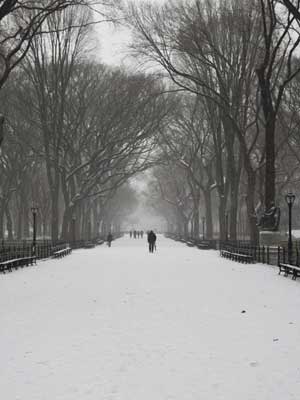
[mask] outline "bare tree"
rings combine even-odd
[[[300,4],[298,0],[294,1],[286,0],[281,0],[281,2],[295,18],[299,21],[300,21],[300,14],[299,7],[300,9]]]
[[[0,90],[10,73],[22,60],[26,55],[30,47],[32,40],[37,36],[49,31],[44,24],[51,15],[62,12],[67,8],[71,6],[85,6],[90,7],[96,4],[107,4],[109,1],[71,0],[43,0],[42,2],[37,0],[2,0],[0,3],[0,24],[1,28],[0,35]],[[62,29],[68,29],[68,25],[59,27]]]
[[[275,136],[277,120],[283,98],[284,92],[287,87],[300,71],[300,64],[294,60],[298,47],[300,43],[299,26],[293,15],[290,11],[284,12],[280,6],[282,2],[277,0],[260,0],[261,16],[261,21],[263,33],[263,40],[260,47],[260,58],[256,70],[260,90],[260,94],[265,126],[265,149],[266,153],[265,180],[265,208],[268,209],[275,203]]]
[[[26,62],[23,67],[31,84],[34,98],[32,106],[32,113],[34,110],[35,131],[42,134],[37,137],[37,143],[42,143],[45,158],[47,175],[51,196],[52,215],[51,222],[52,227],[51,231],[53,240],[57,240],[59,233],[59,198],[61,182],[60,175],[60,166],[64,160],[62,149],[68,127],[66,123],[66,112],[70,82],[77,64],[84,56],[86,40],[89,30],[87,23],[91,15],[85,8],[68,7],[62,12],[52,14],[40,29],[47,29],[48,35],[36,35],[32,41]],[[68,30],[62,29],[68,25]]]
[[[146,3],[141,8],[131,3],[127,11],[128,20],[135,33],[135,40],[132,46],[134,51],[145,60],[160,65],[176,85],[178,90],[185,90],[204,98],[207,103],[207,110],[212,109],[211,118],[214,119],[218,107],[219,125],[218,131],[222,133],[224,147],[226,154],[225,167],[219,164],[217,181],[220,200],[220,213],[225,220],[227,195],[229,196],[230,214],[230,231],[232,239],[236,237],[236,225],[240,174],[242,163],[247,161],[249,180],[252,173],[251,154],[253,143],[249,143],[248,129],[256,117],[254,106],[255,92],[255,63],[260,36],[257,6],[234,0],[215,3],[207,0],[189,2],[177,1],[169,2],[160,7]],[[253,200],[249,199],[249,209],[254,210]],[[220,219],[220,227],[225,225]]]

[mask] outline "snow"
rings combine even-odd
[[[292,230],[292,235],[295,239],[299,239],[300,237],[300,230]],[[288,232],[286,234],[288,237]]]
[[[1,316],[0,345],[0,378],[1,398],[7,400],[239,400],[283,400],[299,399],[300,393],[300,282],[279,276],[276,268],[260,264],[246,265],[222,259],[216,251],[197,250],[158,236],[158,250],[153,254],[148,253],[145,239],[130,239],[126,237],[114,242],[111,248],[105,246],[75,251],[64,259],[41,261],[35,266],[0,276],[0,310]]]

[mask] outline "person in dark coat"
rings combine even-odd
[[[156,241],[156,237],[155,233],[151,230],[148,234],[147,241],[148,239],[149,248],[149,252],[152,253],[153,253],[155,246]]]
[[[113,237],[110,231],[107,236],[107,243],[109,247],[111,247],[111,243],[113,239]]]

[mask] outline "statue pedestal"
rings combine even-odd
[[[279,246],[282,242],[287,241],[287,235],[281,232],[277,231],[260,231],[259,234],[259,242],[260,246]]]

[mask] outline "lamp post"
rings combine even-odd
[[[205,217],[202,217],[202,230],[203,236],[202,240],[205,240]]]
[[[38,207],[33,207],[35,206],[31,207],[32,214],[33,218],[33,233],[32,250],[32,255],[35,256],[36,256],[36,216],[38,209]]]
[[[286,194],[285,199],[289,208],[289,228],[288,247],[288,262],[291,263],[292,261],[292,251],[293,247],[292,242],[292,207],[294,203],[295,199],[295,195],[292,193],[290,192]]]

